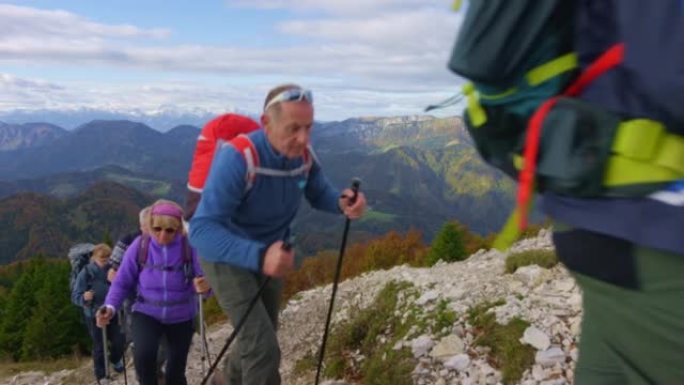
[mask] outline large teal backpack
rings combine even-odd
[[[483,159],[519,181],[516,209],[494,246],[505,249],[527,224],[527,213],[533,191],[547,191],[574,197],[640,196],[654,191],[675,180],[684,178],[684,143],[679,135],[668,134],[661,123],[646,119],[631,120],[576,98],[594,80],[622,63],[625,47],[619,42],[608,49],[580,73],[573,43],[576,1],[567,0],[471,0],[449,62],[449,69],[468,80],[461,91],[468,101],[463,120]],[[652,151],[639,147],[645,142],[657,142]]]

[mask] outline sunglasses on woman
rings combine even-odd
[[[178,230],[174,228],[165,228],[157,226],[151,228],[154,233],[159,233],[163,231],[167,234],[172,234],[176,232]]]

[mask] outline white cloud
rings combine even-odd
[[[328,106],[317,105],[317,111],[325,119],[337,119],[361,114],[370,115],[417,113],[421,107],[454,93],[460,80],[445,68],[461,16],[449,11],[448,2],[428,0],[319,0],[256,0],[236,2],[248,7],[275,7],[298,11],[296,19],[287,20],[275,26],[281,34],[294,38],[298,42],[274,48],[195,45],[174,45],[158,40],[170,35],[169,30],[140,28],[129,25],[111,25],[94,22],[82,16],[64,11],[0,5],[0,63],[63,66],[88,69],[93,66],[123,73],[129,71],[172,74],[179,82],[171,85],[152,79],[142,88],[99,80],[88,87],[81,84],[58,82],[65,89],[41,93],[30,87],[23,87],[22,93],[8,94],[0,77],[0,110],[24,103],[23,107],[77,103],[93,107],[97,104],[122,106],[127,103],[138,108],[154,108],[160,105],[200,106],[219,110],[228,103],[243,109],[258,110],[263,96],[270,87],[280,82],[295,81],[312,88],[332,104]],[[192,84],[196,77],[214,77],[214,84]],[[311,12],[323,12],[325,17],[306,17]]]
[[[26,37],[42,38],[46,37],[85,40],[93,40],[109,38],[163,38],[169,36],[170,31],[163,29],[143,29],[130,25],[110,25],[94,22],[72,13],[61,10],[47,10],[4,4],[0,4],[0,36],[4,40]]]
[[[233,0],[226,3],[229,5],[239,5],[239,6],[269,9],[289,9],[304,13],[322,12],[334,15],[362,15],[373,13],[388,14],[398,10],[402,10],[432,7],[445,10],[449,7],[449,2],[444,0]]]

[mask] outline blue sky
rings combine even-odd
[[[266,92],[277,84],[295,82],[313,90],[315,96],[316,116],[318,120],[337,120],[362,116],[421,115],[423,107],[452,95],[461,82],[445,66],[463,15],[450,11],[449,0],[200,0],[136,0],[97,1],[91,0],[26,0],[0,2],[0,112],[22,109],[46,109],[63,110],[89,108],[123,112],[133,110],[151,113],[162,110],[226,112],[230,111],[259,112]],[[456,115],[461,111],[453,108],[441,114]]]

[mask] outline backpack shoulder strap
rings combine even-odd
[[[148,255],[149,248],[150,238],[149,234],[143,233],[141,236],[140,244],[139,245],[137,258],[138,270],[141,271],[144,267],[146,263]]]
[[[187,236],[183,235],[181,240],[182,246],[182,251],[183,267],[184,273],[186,277],[186,280],[190,280],[195,277],[192,261],[192,252],[190,244],[188,240]]]
[[[307,178],[310,171],[313,166],[314,163],[316,163],[320,166],[321,164],[311,144],[308,144],[304,153],[304,164],[306,168],[306,171],[305,171]]]
[[[91,264],[89,261],[83,268],[81,271],[84,271],[84,277],[87,289],[88,291],[91,288],[94,274],[93,273],[92,269]]]
[[[248,136],[244,134],[240,134],[234,138],[229,142],[243,157],[246,163],[247,169],[246,180],[245,193],[251,189],[254,183],[257,171],[259,167],[259,161],[258,154],[254,145],[254,144]]]

